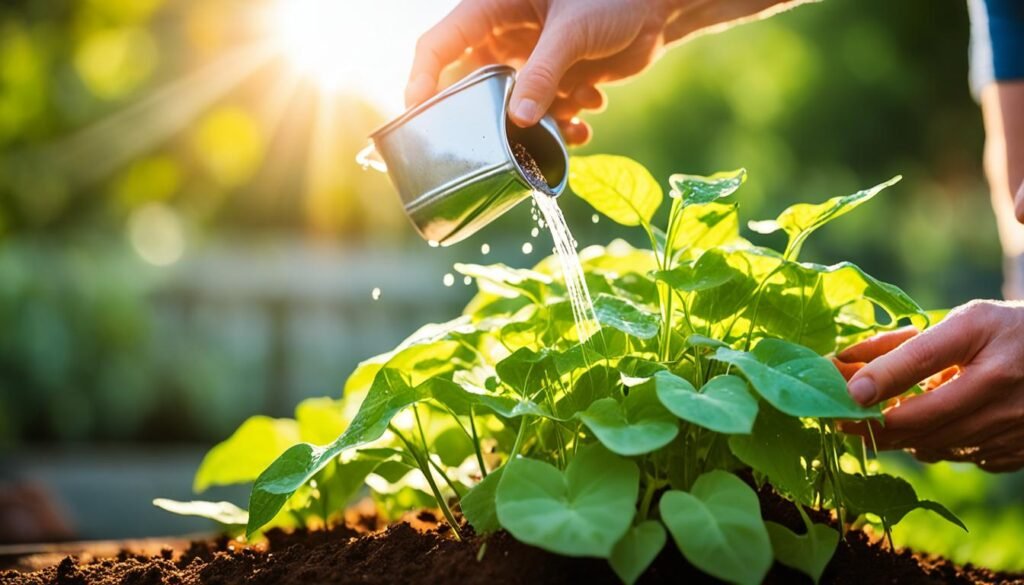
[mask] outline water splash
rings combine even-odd
[[[600,219],[600,216],[596,213],[592,215],[591,219],[592,223],[596,224],[599,223]]]
[[[486,255],[490,253],[491,248],[490,248],[489,244],[486,243],[482,244],[482,245],[480,250],[482,255]]]
[[[455,282],[455,276],[451,273],[446,273],[443,278],[443,282],[444,286],[449,287],[453,286]]]
[[[468,276],[465,276],[463,280],[463,284],[467,286],[471,285],[473,281],[472,277]]]
[[[525,255],[531,254],[533,251],[533,245],[529,242],[525,242],[522,246],[522,253]]]
[[[533,199],[543,215],[541,227],[547,226],[552,237],[555,253],[561,267],[579,338],[582,342],[597,332],[598,326],[593,304],[577,252],[577,243],[573,238],[555,197],[534,190]]]
[[[539,234],[539,229],[538,227],[534,227],[531,231],[531,237],[536,238]]]
[[[376,301],[380,299],[382,293],[381,288],[377,287],[374,287],[371,292],[371,296],[372,300]]]

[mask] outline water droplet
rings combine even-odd
[[[522,253],[525,254],[531,254],[533,250],[533,245],[529,242],[525,242],[522,247]]]
[[[436,248],[440,246],[439,242],[432,240],[428,240],[428,245],[433,248]]]
[[[539,220],[538,224],[540,228],[544,228],[545,226],[546,225],[544,220],[542,219],[540,220]]]
[[[599,223],[600,219],[599,215],[595,213],[595,214],[592,215],[591,219],[592,223],[596,224]]]
[[[450,273],[446,273],[443,278],[443,282],[444,286],[449,287],[453,286],[455,279],[454,275]]]
[[[490,248],[489,244],[485,243],[481,245],[481,254],[485,255],[489,254],[490,250]]]
[[[380,299],[382,291],[379,287],[376,287],[372,289],[371,294],[371,298],[375,301]]]
[[[465,276],[463,280],[464,285],[468,286],[472,284],[473,279],[469,276]]]
[[[538,227],[534,227],[531,231],[531,237],[532,237],[536,238],[539,234],[539,229]]]

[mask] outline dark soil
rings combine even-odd
[[[533,188],[544,193],[552,194],[552,190],[544,176],[538,164],[525,146],[517,142],[512,142],[511,145],[513,154],[521,169],[523,170],[528,181]]]
[[[267,544],[249,548],[227,538],[194,543],[186,550],[175,553],[168,549],[156,556],[139,556],[126,551],[114,558],[84,564],[68,556],[56,566],[31,573],[0,572],[0,585],[85,584],[166,585],[201,583],[313,584],[317,583],[408,584],[456,583],[460,585],[545,584],[577,583],[616,584],[618,580],[603,560],[560,557],[520,543],[503,531],[486,537],[473,535],[468,527],[466,541],[454,541],[450,530],[428,511],[380,531],[367,532],[368,522],[355,523],[328,531],[270,532]],[[1007,575],[969,566],[958,566],[945,560],[904,551],[893,552],[863,532],[853,532],[841,544],[823,578],[822,583],[857,584],[1024,583],[1024,575]],[[639,583],[717,583],[688,564],[670,542]],[[798,530],[802,524],[792,505],[764,490],[761,494],[764,516]],[[764,582],[772,584],[808,583],[806,576],[776,564]]]

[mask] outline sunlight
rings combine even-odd
[[[324,93],[350,92],[362,95],[389,113],[401,111],[404,86],[417,37],[450,9],[454,2],[447,0],[428,1],[418,0],[383,0],[372,2],[358,2],[339,0],[278,0],[268,15],[268,23],[277,49],[283,53],[300,74],[311,78]]]

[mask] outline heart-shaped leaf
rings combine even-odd
[[[658,522],[654,520],[647,520],[629,529],[619,542],[615,546],[609,559],[610,564],[618,577],[627,585],[633,585],[657,556],[664,547],[667,537],[664,527]]]
[[[658,316],[643,309],[624,299],[602,293],[595,299],[594,308],[598,322],[640,339],[649,339],[654,337],[658,334],[660,327],[660,320]]]
[[[589,556],[607,558],[629,527],[635,514],[639,485],[639,471],[634,463],[613,454],[598,444],[581,448],[563,473],[548,463],[526,458],[514,459],[508,463],[498,486],[496,498],[498,520],[516,539],[556,553],[571,556]]]
[[[658,398],[667,409],[678,417],[716,432],[728,434],[750,433],[757,415],[758,407],[757,401],[750,393],[744,380],[736,376],[728,375],[718,376],[710,380],[699,392],[686,380],[666,371],[656,373],[654,377]]]
[[[939,503],[928,500],[920,500],[911,484],[905,480],[885,474],[865,476],[860,474],[841,474],[840,479],[842,495],[847,506],[854,515],[872,513],[881,518],[884,525],[891,527],[900,522],[906,514],[916,509],[927,509],[937,514],[949,522],[967,531],[966,525],[955,515]]]
[[[740,479],[724,471],[716,470],[699,476],[690,493],[675,490],[664,493],[660,501],[661,516],[679,549],[690,563],[712,576],[743,585],[760,584],[772,564],[772,548],[762,518],[757,494]]]
[[[630,390],[629,394],[620,402],[613,398],[605,398],[595,401],[583,412],[578,415],[580,419],[609,450],[621,455],[632,456],[654,451],[670,443],[676,436],[679,430],[677,420],[659,401],[651,384],[642,384]]]
[[[766,521],[765,525],[770,538],[775,557],[781,564],[797,569],[811,577],[814,582],[818,583],[837,547],[840,536],[837,530],[823,524],[812,524],[806,534],[798,535],[779,523]]]
[[[623,225],[629,226],[648,225],[663,200],[662,188],[646,168],[635,161],[626,157],[609,155],[594,155],[571,158],[569,181],[572,191],[602,214]]]
[[[726,348],[719,348],[714,355],[716,360],[730,364],[738,369],[762,397],[781,411],[792,416],[853,419],[882,418],[880,407],[865,408],[854,402],[847,392],[845,380],[833,364],[810,349],[778,339],[765,338],[750,353]]]

